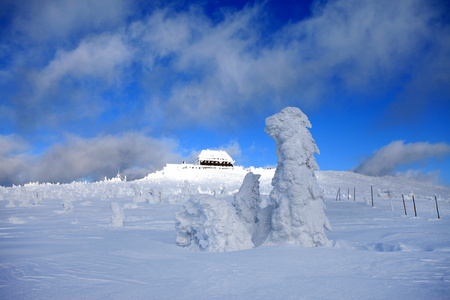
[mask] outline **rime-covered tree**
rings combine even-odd
[[[250,172],[245,177],[242,185],[239,190],[234,196],[235,200],[233,204],[236,209],[239,218],[252,236],[252,241],[255,246],[256,247],[260,245],[266,240],[270,226],[270,221],[269,219],[271,206],[263,208],[261,207],[260,184],[259,180],[261,176]]]
[[[239,190],[234,196],[235,201],[233,203],[240,218],[246,225],[252,235],[256,231],[258,220],[258,211],[260,208],[260,203],[261,201],[259,189],[259,179],[261,175],[256,175],[251,172],[246,175],[242,184]]]
[[[110,206],[111,206],[112,212],[111,221],[110,225],[114,227],[122,227],[124,223],[124,216],[123,211],[118,202],[112,202]]]
[[[215,198],[208,195],[197,195],[191,197],[175,215],[177,237],[176,242],[180,246],[202,251],[215,252],[234,251],[253,248],[252,237],[238,216],[235,209],[231,204],[224,200]]]
[[[308,129],[311,125],[307,117],[299,108],[287,107],[280,112],[266,119],[266,126],[265,131],[276,141],[276,152],[278,159],[276,171],[272,181],[273,189],[270,196],[273,207],[271,219],[271,228],[266,244],[297,244],[305,246],[321,246],[330,244],[323,229],[331,229],[324,211],[323,193],[318,184],[313,170],[319,168],[314,157],[314,153],[319,154],[319,150]]]

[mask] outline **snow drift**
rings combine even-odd
[[[177,246],[174,214],[182,208],[185,195],[181,194],[186,180],[201,193],[210,195],[226,187],[228,195],[219,195],[220,199],[230,204],[234,201],[233,195],[241,189],[246,172],[231,170],[194,170],[162,176],[161,172],[150,174],[148,179],[130,182],[110,182],[57,184],[33,183],[20,187],[0,188],[0,295],[6,299],[148,299],[150,294],[155,299],[410,299],[447,299],[450,292],[450,188],[417,181],[403,177],[372,177],[351,172],[315,171],[316,177],[324,192],[328,216],[334,230],[326,234],[334,247],[309,248],[287,245],[264,247],[225,253],[193,252]],[[159,203],[133,203],[135,193],[130,184],[138,184],[144,192],[161,187],[164,199]],[[274,169],[260,171],[259,186],[262,205],[268,203]],[[42,204],[22,206],[19,197],[19,189],[42,194]],[[122,227],[113,227],[111,202],[116,202],[124,209],[125,219]],[[62,211],[61,203],[64,198],[71,198],[75,209],[68,213]],[[352,195],[355,186],[357,198],[342,194],[341,201],[335,201],[338,189]],[[110,200],[101,198],[107,188],[117,197]],[[365,199],[370,199],[372,184],[375,206],[365,205]],[[414,194],[418,217],[414,216],[413,204],[410,194]],[[440,219],[436,217],[435,194],[439,205]],[[402,193],[405,197],[408,216],[404,214]],[[125,210],[127,204],[136,204],[135,209]],[[391,210],[390,199],[396,211]]]

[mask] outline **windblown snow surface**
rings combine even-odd
[[[125,182],[117,178],[94,183],[75,183],[60,185],[36,184],[0,189],[0,299],[450,299],[450,189],[400,177],[369,177],[348,172],[316,171],[316,178],[325,195],[326,213],[333,230],[326,232],[331,247],[303,247],[296,245],[263,246],[241,251],[211,253],[191,250],[176,245],[175,214],[189,198],[198,194],[205,194],[232,202],[247,172],[242,169],[232,170],[188,170],[181,172],[156,172],[139,181]],[[261,174],[260,189],[262,201],[268,203],[274,170],[251,169],[254,173]],[[436,216],[435,194],[439,206],[440,220]],[[404,214],[402,195],[404,195],[407,215]],[[412,197],[414,194],[417,218],[414,213]],[[373,186],[374,208],[371,199],[371,186]]]

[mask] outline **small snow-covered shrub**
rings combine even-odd
[[[73,194],[69,192],[66,192],[61,194],[62,200],[62,207],[64,211],[71,211],[73,210],[73,206],[72,202],[74,199],[74,198]]]
[[[175,218],[176,222],[177,238],[176,242],[180,246],[211,252],[216,252],[233,251],[253,248],[252,237],[239,218],[234,207],[229,203],[224,200],[218,199],[208,195],[198,195],[190,198],[176,214]]]
[[[134,203],[126,203],[123,205],[123,209],[134,209],[138,208],[137,204],[133,202]]]
[[[135,193],[134,199],[133,202],[136,203],[144,202],[146,201],[146,197],[145,193],[142,188],[139,185],[133,184],[131,186],[133,189]]]
[[[16,199],[15,195],[12,190],[11,188],[9,191],[7,189],[5,192],[6,199],[8,200],[8,204],[4,207],[13,207],[17,206],[15,204],[15,199]]]
[[[154,204],[163,202],[163,193],[161,189],[162,188],[157,187],[149,190],[146,195],[146,201],[151,204]]]
[[[43,198],[43,192],[39,190],[32,186],[25,186],[23,187],[18,189],[17,194],[19,205],[22,206],[37,205],[42,204]]]
[[[9,198],[8,201],[8,205],[7,203],[5,207],[9,208],[11,207],[15,207],[14,198]]]
[[[163,193],[162,188],[158,187],[147,189],[138,185],[134,184],[131,185],[135,193],[135,195],[133,201],[134,204],[139,203],[146,202],[152,204],[158,203],[162,203],[164,199],[163,198]]]
[[[183,202],[187,200],[198,193],[197,189],[193,187],[189,181],[187,180],[185,180],[183,186],[181,190],[181,199]]]
[[[119,204],[116,202],[112,202],[110,206],[111,206],[112,211],[111,222],[111,226],[114,227],[122,227],[124,223],[124,216],[123,211]]]
[[[66,198],[62,200],[62,207],[64,211],[71,211],[73,210],[73,206],[72,201],[68,198]]]
[[[12,224],[25,224],[28,222],[25,219],[18,217],[13,216],[13,217],[8,218],[8,222]]]
[[[258,222],[257,215],[259,209],[259,205],[261,201],[259,190],[259,179],[261,175],[256,175],[250,172],[245,177],[243,183],[238,192],[234,196],[235,200],[233,204],[242,220],[249,224],[255,224]]]
[[[32,196],[26,187],[18,187],[15,191],[15,195],[14,195],[17,201],[19,206],[28,206],[31,204],[32,200]]]
[[[255,246],[259,246],[266,240],[270,227],[270,211],[271,207],[264,209],[261,208],[261,197],[259,188],[260,184],[259,180],[262,175],[256,175],[251,172],[245,176],[242,185],[239,190],[234,196],[235,200],[233,204],[236,209],[238,216],[252,237],[252,241]]]
[[[224,185],[219,188],[214,189],[213,193],[214,197],[225,197],[229,195],[230,193],[228,187],[225,185]]]
[[[106,185],[101,197],[102,200],[108,199],[115,198],[117,197],[117,193],[113,187],[109,185]]]

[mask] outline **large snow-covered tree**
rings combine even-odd
[[[272,181],[273,189],[270,196],[273,207],[271,221],[271,229],[266,244],[279,244],[286,243],[307,246],[321,246],[330,244],[323,229],[332,230],[324,211],[325,209],[323,193],[318,184],[313,169],[319,169],[313,153],[319,154],[319,150],[308,128],[312,127],[307,117],[300,109],[293,107],[287,107],[280,112],[266,119],[266,126],[265,131],[276,141],[276,152],[278,159],[275,175]]]

